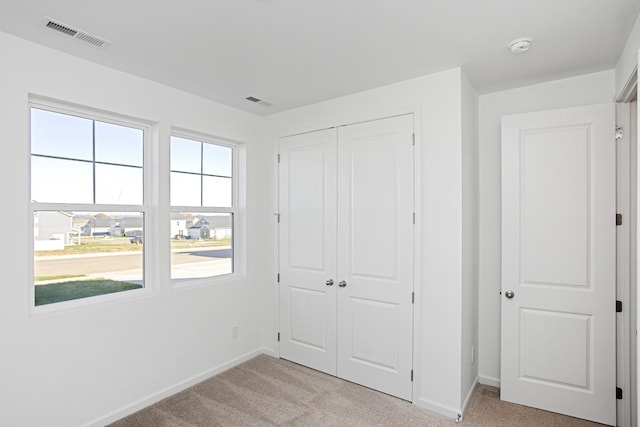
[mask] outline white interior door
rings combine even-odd
[[[615,220],[615,172],[614,105],[601,105],[503,117],[502,126],[502,300],[501,398],[505,400],[611,425],[616,423],[615,372],[615,255],[616,251]]]
[[[338,131],[338,279],[338,376],[407,400],[411,400],[412,339],[413,246],[413,115],[408,115],[342,127]]]
[[[284,358],[330,374],[336,375],[336,287],[330,280],[336,279],[336,129],[329,129],[281,139],[280,150],[280,224],[279,229],[280,255],[280,356]]]

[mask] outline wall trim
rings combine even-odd
[[[462,420],[464,420],[464,417],[473,397],[473,396],[479,385],[480,384],[478,375],[476,377],[472,386],[466,396],[462,406]]]
[[[159,391],[125,406],[99,418],[82,425],[82,427],[100,427],[114,422],[153,404],[163,399],[186,389],[251,359],[261,354],[271,355],[269,349],[261,347],[260,348],[244,354],[194,376]]]
[[[479,375],[478,379],[479,383],[483,385],[487,385],[495,387],[500,388],[500,379],[498,378],[493,377],[484,375]]]
[[[424,409],[443,415],[452,419],[455,421],[461,413],[461,411],[448,406],[443,405],[439,403],[426,399],[421,398],[414,402],[415,405]]]

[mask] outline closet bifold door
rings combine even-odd
[[[414,175],[413,115],[406,115],[282,138],[280,145],[279,189],[280,299],[280,357],[407,400],[412,398],[413,307]]]
[[[412,294],[413,290],[414,180],[413,115],[406,115],[341,127],[338,131],[338,224],[337,242],[338,279],[344,286],[338,287],[337,326],[337,369],[339,377],[408,400],[412,398],[412,372],[413,313]]]
[[[279,204],[280,220],[279,229],[280,357],[331,374],[336,376],[336,293],[337,289],[336,264],[336,160],[336,129],[329,129],[283,138],[280,143],[279,191]]]

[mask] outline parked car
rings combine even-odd
[[[142,244],[143,242],[143,236],[139,235],[131,238],[130,241],[133,244]]]

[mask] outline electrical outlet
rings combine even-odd
[[[471,348],[471,361],[472,365],[474,363],[475,355],[475,345],[472,345]]]
[[[238,325],[233,325],[231,328],[231,335],[232,339],[236,339],[239,338],[239,329]]]

